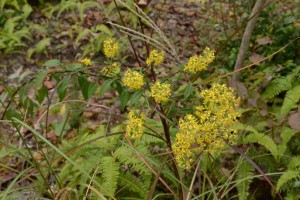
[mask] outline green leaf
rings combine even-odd
[[[280,93],[284,91],[288,90],[292,87],[291,83],[285,78],[282,77],[278,78],[277,78],[269,82],[265,90],[261,95],[261,98],[264,99],[269,98],[271,99],[278,95]]]
[[[176,102],[174,102],[176,101],[172,102],[171,106],[169,107],[169,111],[167,115],[168,118],[174,114],[176,110],[175,111],[176,106]]]
[[[288,127],[284,126],[282,129],[280,136],[282,140],[281,142],[278,146],[278,151],[279,155],[284,155],[286,151],[286,150],[288,147],[288,145],[287,145],[290,140],[296,133],[297,132],[292,129]]]
[[[142,97],[143,91],[139,90],[141,91],[136,91],[130,98],[130,106],[132,106],[136,104],[140,99]]]
[[[253,178],[252,178],[254,173],[254,169],[252,165],[246,161],[242,160],[241,164],[240,162],[237,169],[237,175],[236,180],[238,181],[243,180],[237,186],[239,199],[241,200],[248,199],[249,193],[250,184],[251,184]]]
[[[191,83],[189,83],[186,88],[184,92],[184,99],[188,98],[193,92],[193,87]]]
[[[44,100],[48,93],[48,89],[43,85],[42,86],[40,89],[35,92],[35,96],[37,101],[40,103],[42,103],[43,99]]]
[[[43,84],[44,80],[47,75],[47,71],[43,69],[39,71],[35,80],[33,86],[36,92],[42,85],[43,87]]]
[[[85,29],[85,30],[79,32],[79,33],[75,41],[75,45],[78,46],[79,46],[79,42],[80,42],[82,38],[89,34],[91,31],[89,29]]]
[[[30,14],[33,10],[31,6],[29,4],[25,4],[22,8],[23,14],[23,18],[26,19],[27,19]]]
[[[103,181],[103,185],[109,193],[108,195],[114,196],[114,194],[117,188],[119,176],[120,171],[119,170],[120,165],[119,163],[115,161],[115,158],[110,156],[106,156],[101,159],[101,163]]]
[[[121,109],[124,109],[127,104],[128,101],[130,97],[130,94],[127,90],[123,90],[123,91],[120,97],[121,107]]]
[[[113,35],[112,34],[110,30],[106,25],[102,24],[101,25],[97,25],[96,27],[96,31],[100,31],[105,33],[109,35]]]
[[[296,105],[300,98],[300,85],[298,85],[294,87],[287,92],[284,99],[283,104],[280,111],[280,118],[281,118],[287,115],[290,110],[294,107],[298,106]]]
[[[66,65],[65,70],[70,71],[75,71],[82,68],[82,64],[78,63],[73,63]]]
[[[68,77],[62,80],[58,83],[57,91],[59,98],[60,102],[61,101],[65,98],[67,91],[68,85],[71,79],[71,76],[68,76]]]
[[[40,53],[44,51],[47,45],[49,45],[51,41],[51,38],[45,38],[37,43],[34,51],[37,53]]]
[[[90,83],[85,76],[78,76],[79,85],[81,89],[83,96],[85,100],[89,99],[95,92],[97,88],[98,84],[96,83]]]
[[[11,108],[8,108],[6,114],[5,113],[6,119],[11,120],[12,118],[16,118],[20,120],[22,120],[22,117],[18,112]]]
[[[54,67],[62,65],[61,64],[61,62],[60,61],[56,59],[51,59],[53,60],[49,60],[46,62],[44,64],[45,67]]]
[[[100,97],[102,97],[106,91],[110,88],[111,85],[114,80],[112,79],[108,79],[106,80],[102,83],[101,88],[99,94]]]
[[[266,135],[267,134],[258,133],[253,127],[249,126],[248,127],[248,128],[244,130],[252,131],[253,132],[249,134],[243,139],[243,143],[245,144],[248,143],[257,143],[263,146],[269,151],[270,151],[273,156],[277,161],[278,159],[278,151],[277,146],[270,136]],[[252,128],[249,128],[250,127]]]
[[[66,133],[67,131],[66,130],[70,129],[70,125],[67,123],[68,119],[68,111],[64,113],[63,112],[62,118],[61,120],[56,122],[54,126],[55,134],[56,135],[60,137],[63,137]]]
[[[300,176],[299,170],[288,170],[284,172],[283,173],[280,177],[277,182],[277,186],[276,187],[277,191],[280,191],[284,185],[288,183],[290,181],[297,178],[298,178],[299,180]]]

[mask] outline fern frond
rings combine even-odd
[[[286,116],[288,113],[292,108],[298,106],[296,105],[300,98],[300,85],[296,85],[296,86],[289,90],[286,94],[280,111],[280,118]]]
[[[271,81],[270,81],[265,90],[261,95],[261,98],[264,99],[268,98],[271,99],[278,95],[280,93],[284,91],[289,90],[292,86],[290,82],[286,79],[282,77],[278,78],[277,78]]]
[[[120,185],[122,185],[125,189],[133,192],[139,194],[139,196],[145,199],[148,191],[148,189],[145,185],[141,180],[141,179],[135,177],[131,174],[128,173],[124,174],[120,174],[119,181],[120,179]]]
[[[286,151],[286,150],[288,147],[287,145],[290,140],[296,133],[294,130],[288,127],[284,126],[282,129],[282,132],[280,136],[281,136],[282,141],[278,146],[278,151],[279,155],[284,155]]]
[[[252,177],[254,173],[254,169],[252,165],[248,162],[243,161],[238,167],[237,171],[237,175],[236,180],[239,180],[246,179],[237,185],[238,192],[238,196],[240,200],[242,200],[247,199],[247,198],[249,195],[249,188],[252,181],[251,175]]]
[[[298,193],[296,192],[289,192],[285,198],[283,199],[286,200],[299,200],[300,197]]]
[[[118,159],[121,163],[131,167],[133,170],[138,171],[141,173],[148,174],[150,174],[150,172],[148,168],[141,158],[136,154],[135,150],[128,146],[121,146],[123,147],[119,147],[114,153],[114,157]],[[146,156],[150,155],[150,153],[146,145],[137,145],[136,148],[141,154],[142,155],[146,157]]]
[[[289,163],[287,168],[290,170],[294,170],[299,169],[300,165],[300,156],[296,156],[292,157],[292,158]]]
[[[277,191],[282,190],[282,187],[290,181],[297,178],[300,178],[300,174],[299,170],[288,170],[284,172],[283,173],[278,180],[276,187]]]
[[[119,167],[120,169],[119,163],[115,161],[115,158],[110,156],[102,157],[102,158],[100,162],[101,169],[103,180],[103,185],[106,190],[102,192],[109,193],[106,195],[113,196],[117,188],[119,176]]]
[[[273,140],[267,135],[261,133],[255,132],[249,134],[243,139],[243,143],[257,143],[263,146],[269,151],[270,151],[273,156],[277,161],[278,157],[278,151],[277,146]]]

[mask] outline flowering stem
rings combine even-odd
[[[174,172],[176,177],[179,181],[179,188],[180,188],[179,192],[179,196],[181,196],[183,200],[184,198],[183,189],[181,185],[181,178],[176,164],[175,161],[174,155],[172,149],[172,145],[170,136],[169,127],[167,122],[165,118],[163,118],[160,114],[160,117],[163,127],[167,144],[169,149],[170,149],[170,155],[172,159],[172,163]],[[160,110],[163,115],[165,115],[162,107],[160,104]]]

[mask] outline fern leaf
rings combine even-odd
[[[119,176],[119,163],[115,161],[115,158],[110,156],[107,156],[102,158],[100,163],[103,180],[103,185],[106,190],[102,192],[109,193],[106,195],[113,196],[117,188]]]
[[[298,196],[297,192],[289,192],[285,198],[283,199],[288,200],[299,200],[299,194]]]
[[[287,92],[284,99],[283,104],[280,111],[280,118],[285,116],[293,107],[295,107],[300,98],[300,85],[298,85],[294,87]]]
[[[270,82],[267,86],[264,92],[262,93],[261,98],[264,99],[268,98],[271,99],[278,95],[280,93],[284,91],[289,90],[292,86],[290,82],[284,78],[280,77],[281,78],[277,78],[271,81]]]
[[[282,131],[281,136],[282,141],[278,146],[278,151],[279,155],[284,155],[284,153],[285,153],[288,146],[287,145],[290,140],[295,134],[296,132],[292,129],[285,126]]]
[[[293,179],[300,178],[300,174],[299,170],[288,170],[286,171],[282,174],[278,180],[276,187],[276,188],[278,191],[281,190],[284,185]]]
[[[136,152],[130,147],[128,146],[123,146],[119,148],[114,152],[114,157],[118,159],[121,163],[129,166],[135,170],[145,174],[150,174],[150,172],[148,168],[141,158],[137,156]],[[150,153],[146,146],[142,145],[138,145],[137,147],[136,145],[137,150],[141,153],[141,155],[145,156],[145,157],[150,154]]]
[[[145,199],[147,194],[148,189],[146,188],[144,183],[138,178],[137,178],[132,175],[128,173],[124,174],[121,174],[120,177],[120,185],[124,186],[124,188],[128,189],[128,190],[139,194],[139,196]]]
[[[252,181],[251,175],[253,177],[254,169],[251,164],[248,163],[250,162],[242,162],[239,166],[237,170],[237,175],[236,179],[238,180],[242,180],[241,183],[237,185],[238,192],[238,196],[240,200],[242,200],[247,199],[247,198],[249,195],[249,188]]]
[[[293,156],[288,165],[288,169],[290,170],[294,170],[300,167],[300,156],[295,156],[294,158]]]
[[[267,135],[261,133],[255,132],[249,134],[243,139],[243,143],[257,143],[263,146],[269,151],[270,151],[273,156],[277,161],[278,157],[278,151],[277,146],[273,140]]]

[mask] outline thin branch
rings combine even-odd
[[[246,57],[247,52],[249,47],[249,45],[253,30],[257,21],[258,17],[262,10],[265,4],[265,0],[257,0],[252,10],[250,18],[252,19],[250,20],[249,20],[245,29],[237,58],[235,65],[234,70],[237,70],[243,67],[244,61]],[[233,75],[233,84],[234,84],[239,81],[241,76],[241,72],[238,72]]]

